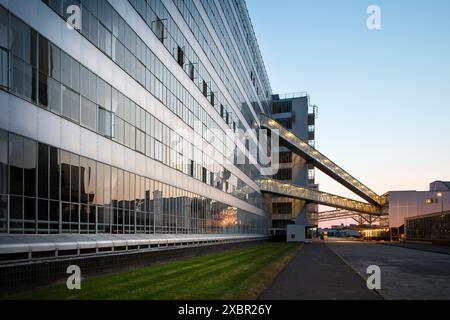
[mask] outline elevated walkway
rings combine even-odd
[[[281,196],[293,198],[328,206],[347,210],[360,213],[374,215],[382,215],[381,206],[362,202],[327,193],[291,184],[287,184],[273,179],[260,179],[256,181],[262,192],[269,193]]]
[[[260,119],[261,127],[271,130],[271,132],[278,134],[281,140],[286,144],[288,148],[299,155],[306,160],[312,162],[314,166],[370,203],[376,206],[380,206],[384,204],[386,200],[377,194],[361,182],[359,181],[324,155],[277,122],[277,121],[265,115],[260,115],[259,118]],[[345,206],[344,209],[351,209]]]
[[[334,210],[318,212],[317,217],[318,222],[333,221],[337,219],[351,219],[355,220],[358,224],[368,224],[370,225],[380,220],[380,216],[375,216],[351,211],[347,210],[339,209],[338,210]]]

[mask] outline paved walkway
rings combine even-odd
[[[354,299],[363,300],[382,299],[379,295],[367,289],[365,281],[349,267],[324,244],[320,243],[306,244],[296,256],[276,278],[270,287],[261,295],[259,299],[266,300],[309,300],[313,299],[324,300],[337,300]]]

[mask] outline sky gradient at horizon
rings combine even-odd
[[[427,1],[387,0],[374,1],[332,0],[247,0],[248,8],[274,93],[285,93],[307,91],[311,97],[311,103],[319,105],[319,116],[316,127],[316,145],[318,149],[379,194],[392,190],[427,190],[429,183],[435,180],[450,180],[450,1],[442,0]],[[319,172],[317,178],[322,190],[358,199],[349,191]],[[378,5],[381,10],[382,30],[369,31],[366,26],[368,5]]]

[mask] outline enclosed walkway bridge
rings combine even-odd
[[[298,199],[313,203],[319,204],[332,207],[349,210],[355,212],[376,215],[382,215],[380,206],[362,202],[331,194],[292,184],[288,184],[272,179],[260,179],[256,181],[262,192],[268,193],[285,197]]]
[[[352,211],[340,209],[335,210],[325,211],[318,213],[317,220],[318,222],[322,222],[333,221],[337,219],[352,219],[361,225],[364,224],[371,225],[375,223],[380,223],[380,215],[365,214]]]
[[[379,196],[372,190],[306,142],[287,129],[275,120],[265,115],[260,115],[259,119],[262,128],[270,130],[272,134],[277,134],[284,145],[292,151],[311,163],[317,168],[362,198],[367,201],[367,203],[354,200],[331,194],[295,185],[283,183],[279,181],[271,179],[260,179],[258,182],[262,192],[299,199],[314,203],[346,210],[353,212],[378,216],[383,215],[382,207],[386,204],[386,198]]]

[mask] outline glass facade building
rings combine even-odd
[[[436,244],[443,244],[447,245],[450,244],[450,212],[446,211],[428,215],[406,218],[405,221],[405,232],[406,240],[430,242]]]
[[[270,113],[272,92],[244,1],[141,0],[49,0],[11,1],[0,0],[0,234],[26,234],[234,234],[267,235],[270,224],[256,180],[260,177],[261,167],[247,156],[247,150],[258,143],[257,133],[250,130],[258,126],[258,113]],[[79,19],[79,25],[68,24]],[[243,139],[241,132],[248,132]]]

